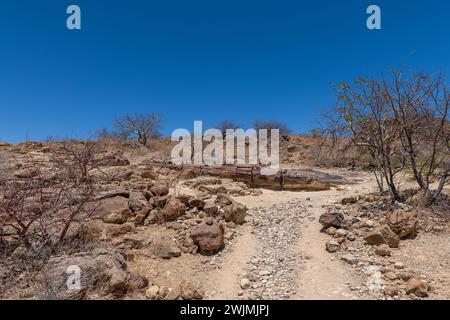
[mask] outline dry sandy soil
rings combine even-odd
[[[158,257],[144,244],[140,249],[131,249],[125,252],[128,271],[148,279],[148,287],[155,285],[170,291],[186,281],[192,282],[201,289],[204,299],[353,299],[417,299],[414,295],[386,295],[381,287],[373,291],[370,286],[371,274],[364,272],[364,268],[376,262],[387,270],[385,275],[392,276],[391,268],[398,265],[407,270],[413,270],[429,282],[429,299],[450,299],[450,247],[448,226],[440,232],[425,232],[421,229],[416,239],[401,241],[399,248],[393,249],[390,256],[382,258],[373,255],[373,249],[361,243],[361,237],[350,245],[359,243],[361,252],[365,253],[357,264],[343,261],[341,253],[330,253],[325,250],[325,245],[331,238],[329,234],[321,231],[322,227],[318,218],[332,208],[343,209],[340,205],[342,199],[370,194],[376,190],[374,179],[368,173],[341,169],[313,168],[321,171],[345,177],[346,184],[323,191],[301,192],[254,190],[227,181],[227,186],[233,190],[231,197],[248,208],[244,225],[225,224],[225,247],[221,251],[208,255],[186,251],[178,252],[171,260]],[[143,244],[163,238],[180,241],[180,229],[202,222],[205,218],[195,215],[191,218],[170,223],[137,225],[128,235],[110,239],[104,244],[111,249],[118,248],[127,241],[126,237],[138,237]],[[145,151],[131,154],[120,154],[131,161],[122,167],[111,168],[120,172],[124,170],[133,171],[131,181],[115,181],[113,187],[122,189],[145,183],[138,172],[149,156]],[[36,298],[36,292],[39,288],[39,276],[29,275],[25,272],[18,277],[18,290],[3,298]],[[198,190],[188,185],[171,181],[170,191],[173,196],[181,194],[198,195]],[[0,152],[0,169],[6,169],[8,160],[12,164],[25,161],[19,155],[9,152]],[[122,299],[147,299],[145,290],[130,290]],[[403,286],[403,280],[395,278],[384,284]],[[89,298],[109,299],[114,297],[93,295]],[[295,163],[288,167],[299,167]]]

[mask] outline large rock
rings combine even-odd
[[[91,292],[97,292],[104,295],[109,294],[120,296],[124,295],[128,288],[129,275],[126,264],[122,256],[119,254],[108,250],[96,249],[95,251],[76,254],[72,256],[64,256],[51,258],[48,262],[44,271],[43,287],[40,293],[42,299],[58,300],[62,299],[66,300],[83,299]],[[76,281],[70,282],[71,276],[74,277],[79,270],[80,280],[80,287],[73,286],[72,288],[68,288],[68,284],[76,284]]]
[[[326,213],[321,215],[319,219],[319,223],[320,223],[325,227],[323,228],[327,228],[331,226],[337,228],[343,228],[344,226],[344,222],[345,218],[344,218],[343,214],[334,212],[336,213]]]
[[[397,210],[397,211],[390,213],[386,216],[386,220],[390,228],[401,238],[411,238],[417,236],[417,225],[418,223],[417,214],[411,211]]]
[[[237,202],[230,197],[224,194],[218,194],[214,202],[218,206],[222,208],[224,213],[224,217],[227,222],[232,221],[235,223],[240,224],[244,223],[247,212],[247,208],[243,205]],[[213,214],[215,210],[213,205],[209,203],[207,210]],[[215,215],[211,214],[209,215]]]
[[[333,253],[339,251],[341,248],[340,244],[337,242],[333,240],[326,242],[326,250],[331,253]]]
[[[136,214],[135,219],[135,223],[138,224],[143,224],[148,215],[152,209],[152,207],[151,206],[147,206],[143,208]]]
[[[129,160],[123,157],[119,156],[108,156],[101,160],[101,164],[102,166],[111,167],[123,166],[127,166],[130,164]]]
[[[428,283],[424,280],[418,277],[413,277],[408,280],[408,281],[406,285],[406,293],[409,294],[415,294],[416,296],[423,297],[427,297],[428,295],[429,288]]]
[[[245,222],[245,218],[247,214],[247,208],[243,205],[233,201],[233,203],[223,208],[224,213],[224,217],[227,222],[232,221],[237,224],[241,224]]]
[[[161,211],[161,214],[164,221],[173,221],[184,214],[186,210],[186,206],[179,200],[175,198],[170,198],[170,200],[169,200]]]
[[[224,243],[224,229],[222,225],[214,221],[210,221],[200,223],[191,230],[190,235],[195,245],[197,245],[200,251],[205,253],[212,252],[219,250],[223,247]]]
[[[169,188],[166,186],[162,184],[158,183],[153,183],[153,184],[149,189],[149,190],[153,195],[154,196],[164,196],[168,194],[169,192]]]
[[[390,246],[388,247],[394,248],[398,247],[400,239],[387,225],[385,225],[374,231],[370,231],[363,237],[367,244],[379,246],[379,245],[386,244]]]
[[[184,281],[180,286],[181,297],[185,300],[198,300],[203,298],[204,294],[202,290],[195,284],[191,282],[187,281]]]
[[[154,240],[151,244],[150,247],[154,254],[158,257],[164,259],[169,259],[174,257],[178,257],[181,255],[181,251],[178,247],[170,238],[166,237],[162,237],[162,238]]]
[[[109,198],[100,201],[100,206],[94,211],[94,217],[101,218],[104,222],[108,223],[121,224],[126,222],[131,215],[131,211],[128,204],[128,199],[120,196]]]
[[[83,239],[87,241],[92,241],[103,240],[115,237],[126,234],[135,230],[135,226],[132,222],[128,222],[121,224],[115,224],[105,223],[99,220],[91,220],[82,228],[81,233]]]
[[[222,207],[224,207],[230,205],[233,203],[233,200],[228,196],[224,194],[218,194],[214,202]]]

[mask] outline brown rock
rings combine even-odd
[[[339,251],[341,247],[339,243],[333,240],[326,242],[326,250],[331,253],[333,253]]]
[[[181,255],[181,251],[171,239],[166,237],[165,237],[152,241],[150,248],[157,257],[164,259],[170,259],[174,257],[178,257]]]
[[[391,297],[393,297],[397,295],[398,295],[399,289],[397,287],[393,286],[386,286],[383,288],[383,292],[387,295]]]
[[[143,224],[148,215],[152,209],[152,207],[145,207],[140,211],[138,212],[135,218],[135,223],[138,224]]]
[[[191,282],[183,282],[180,286],[181,297],[185,300],[194,300],[194,299],[198,300],[203,298],[204,294],[202,290],[195,284]]]
[[[406,293],[409,294],[413,293],[414,294],[419,297],[427,297],[428,295],[429,287],[426,281],[418,277],[414,277],[409,279],[406,285]]]
[[[104,222],[109,223],[122,224],[126,222],[131,215],[131,211],[128,204],[128,199],[120,196],[109,198],[100,201],[100,205],[95,211],[93,215],[95,217],[101,218]]]
[[[87,292],[94,291],[104,294],[113,294],[119,296],[124,295],[128,288],[128,282],[129,276],[124,259],[120,254],[101,249],[97,249],[91,252],[80,253],[70,256],[63,256],[51,258],[48,262],[44,271],[43,289],[40,293],[44,299],[67,299],[71,300],[84,298]],[[67,290],[68,271],[75,266],[81,270],[81,289]],[[69,272],[74,273],[75,270]]]
[[[377,245],[387,244],[391,247],[393,248],[398,247],[400,239],[399,238],[396,234],[392,232],[388,226],[383,226],[377,230],[368,232],[364,238],[364,239],[368,244],[373,245]]]
[[[170,289],[169,290],[167,294],[165,295],[164,300],[178,300],[180,298],[181,292],[180,288],[178,285],[177,287]]]
[[[222,248],[224,244],[224,240],[223,236],[224,230],[223,226],[216,222],[213,222],[210,226],[204,222],[195,227],[191,230],[190,235],[195,245],[196,244],[201,252],[214,252]]]
[[[376,248],[375,253],[378,255],[385,257],[385,256],[389,256],[391,255],[391,251],[388,245],[386,244],[382,244]]]
[[[243,205],[233,201],[233,203],[232,204],[225,207],[223,209],[225,215],[225,219],[227,222],[232,221],[237,224],[241,224],[245,222],[245,218],[247,213],[247,208]]]
[[[390,228],[401,238],[409,238],[417,236],[417,225],[418,223],[417,214],[410,211],[398,210],[394,212],[387,215],[386,220]]]
[[[217,204],[211,203],[206,202],[203,208],[203,211],[209,216],[216,216],[219,210],[219,208]]]
[[[127,166],[130,164],[129,160],[123,157],[117,156],[110,156],[103,159],[102,158],[101,165],[104,166],[110,167],[121,166]]]
[[[153,179],[153,180],[157,179],[158,176],[157,173],[150,169],[146,169],[141,172],[140,175],[143,179]]]
[[[343,225],[344,221],[344,216],[340,213],[325,213],[320,216],[319,221],[325,228],[332,226],[336,228],[341,228],[345,225]]]
[[[358,202],[359,198],[357,197],[350,197],[342,199],[340,203],[343,205],[345,205],[354,204]]]
[[[173,221],[184,214],[186,210],[186,206],[179,200],[175,198],[170,198],[170,199],[166,204],[162,210],[161,212],[163,220],[166,221]]]
[[[150,192],[155,196],[164,196],[168,194],[169,194],[169,190],[167,186],[160,184],[153,184],[149,189]]]
[[[204,202],[203,200],[199,199],[191,199],[188,204],[189,208],[196,208],[201,209],[203,208],[205,203]]]

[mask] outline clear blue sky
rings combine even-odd
[[[167,119],[165,133],[169,135],[174,128],[192,128],[194,120],[203,120],[209,128],[223,119],[235,120],[247,128],[255,118],[284,120],[297,132],[305,132],[312,128],[321,111],[334,104],[335,98],[329,82],[347,81],[361,75],[375,76],[391,67],[432,72],[442,70],[448,73],[450,65],[450,0],[369,1],[345,0],[290,1],[278,0],[129,0],[125,1],[103,0],[9,0],[0,2],[0,140],[16,142],[26,139],[38,140],[50,137],[85,137],[104,127],[110,127],[114,117],[127,113],[156,111],[164,114]],[[66,27],[66,7],[71,4],[80,5],[82,12],[82,31],[69,31]],[[366,27],[366,7],[377,3],[382,9],[382,31],[369,31]]]

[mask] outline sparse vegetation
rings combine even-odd
[[[164,122],[164,118],[159,113],[155,113],[143,114],[137,113],[133,115],[126,115],[115,119],[114,123],[115,129],[114,135],[120,139],[127,139],[131,137],[137,138],[138,142],[143,145],[146,146],[149,140],[160,137],[160,131]]]

